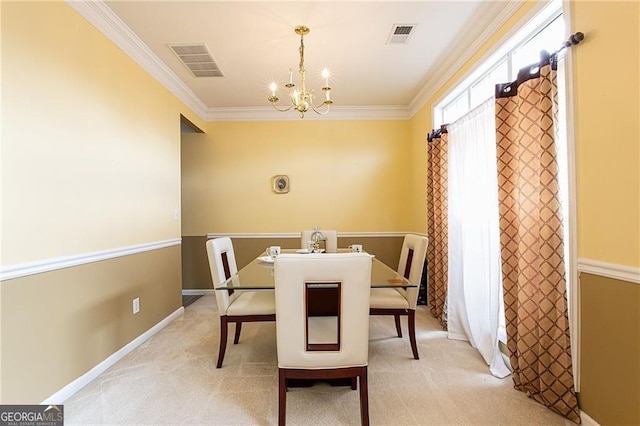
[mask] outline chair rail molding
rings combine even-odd
[[[95,262],[159,249],[181,244],[181,237],[167,240],[124,247],[70,256],[52,258],[44,259],[32,262],[28,262],[14,265],[4,266],[0,269],[0,281],[9,280],[26,276]]]
[[[591,274],[628,282],[636,284],[640,284],[640,268],[614,264],[585,258],[578,258],[578,272]]]

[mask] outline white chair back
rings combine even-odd
[[[224,237],[207,240],[206,245],[212,279],[214,288],[218,288],[229,278],[237,273],[237,266],[232,242],[229,237]],[[228,308],[231,303],[238,295],[235,293],[229,294],[229,291],[216,291],[216,301],[218,306],[219,314],[222,315],[226,314]]]
[[[420,282],[421,282],[428,241],[427,237],[414,234],[407,234],[403,241],[397,272],[401,275],[408,279],[409,282],[418,286],[412,287],[406,289],[405,296],[412,310],[416,308]]]
[[[337,239],[337,230],[319,230],[324,235],[326,243],[326,253],[336,253],[338,248]],[[301,248],[307,248],[308,244],[314,231],[315,230],[303,230],[301,233]]]
[[[364,366],[368,365],[369,307],[371,276],[371,257],[363,253],[345,253],[343,254],[282,254],[275,259],[276,334],[278,361],[279,368],[288,368],[319,369]],[[307,283],[340,283],[339,330],[334,328],[334,334],[339,333],[339,348],[335,350],[308,350],[307,330],[308,318],[306,310]],[[327,321],[329,327],[335,326],[336,322]],[[321,329],[326,324],[319,324]],[[323,332],[315,335],[322,336]]]

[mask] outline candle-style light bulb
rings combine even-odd
[[[274,95],[275,97],[277,86],[275,82],[272,82],[270,86],[271,92],[273,97]]]
[[[289,84],[293,84],[293,75],[292,70],[293,69],[289,68]]]
[[[327,68],[324,68],[322,72],[322,76],[325,80],[325,87],[329,87],[329,72]]]

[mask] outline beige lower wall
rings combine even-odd
[[[182,277],[184,290],[197,290],[204,289],[209,290],[213,288],[205,246],[207,236],[182,236],[182,245],[183,273]],[[364,249],[371,254],[375,254],[377,259],[396,269],[398,263],[403,240],[403,236],[371,236],[361,237],[357,236],[345,237],[338,236],[338,248],[347,247],[352,244],[362,244]],[[302,247],[300,238],[265,238],[256,236],[251,238],[232,238],[237,265],[239,269],[243,267],[265,251],[266,247],[273,245],[279,245],[283,248],[297,249]]]
[[[640,285],[590,274],[582,273],[580,277],[581,353],[581,387],[579,395],[580,408],[601,425],[640,425]]]
[[[38,404],[84,374],[181,307],[181,281],[180,246],[172,246],[165,248],[1,282],[2,366],[2,404]],[[140,297],[140,313],[132,315],[132,299]]]

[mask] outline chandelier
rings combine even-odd
[[[288,94],[290,105],[286,107],[281,107],[277,104],[280,99],[275,95],[278,88],[275,82],[271,83],[271,95],[268,99],[272,104],[275,109],[281,112],[286,112],[293,108],[303,118],[305,113],[310,109],[320,115],[324,115],[329,112],[330,105],[334,102],[330,100],[329,73],[326,68],[321,72],[324,79],[324,87],[321,89],[324,93],[324,100],[317,105],[314,105],[314,99],[313,90],[307,91],[305,83],[305,77],[306,71],[304,67],[304,36],[310,32],[310,28],[303,26],[297,26],[294,30],[296,34],[300,35],[300,45],[299,49],[300,59],[299,63],[300,87],[298,90],[293,82],[293,72],[289,68],[289,81],[285,86],[288,90]]]

